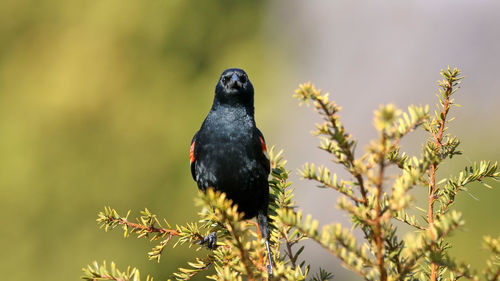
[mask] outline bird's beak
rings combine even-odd
[[[238,76],[235,72],[231,77],[231,78],[228,84],[229,88],[239,89],[242,88],[243,85]]]

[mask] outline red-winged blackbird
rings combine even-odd
[[[238,206],[238,211],[244,213],[244,218],[249,219],[256,216],[261,233],[266,240],[269,262],[269,275],[272,275],[272,262],[268,243],[269,234],[268,219],[267,215],[269,198],[268,176],[270,172],[270,164],[263,135],[256,126],[254,118],[254,89],[246,73],[242,69],[231,68],[223,72],[215,88],[215,95],[212,107],[198,132],[194,135],[191,145],[190,153],[191,173],[200,190],[204,191],[208,188],[223,192]],[[216,233],[212,233],[201,242],[208,242],[208,247],[214,249],[216,245]]]

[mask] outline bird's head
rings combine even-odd
[[[253,106],[253,101],[254,91],[253,86],[250,81],[246,73],[241,69],[235,68],[231,68],[224,71],[221,76],[216,86],[215,93],[215,97],[216,101],[220,103],[235,104],[239,104],[244,105]]]

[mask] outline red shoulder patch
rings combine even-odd
[[[267,152],[267,148],[265,143],[262,137],[259,136],[259,137],[261,144],[263,152]]]
[[[194,153],[195,141],[193,141],[190,148],[190,152],[189,156],[190,160],[190,164],[192,164],[195,160]]]

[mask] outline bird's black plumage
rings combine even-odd
[[[263,135],[256,126],[254,118],[254,89],[245,72],[241,69],[231,68],[223,72],[215,88],[215,95],[212,107],[198,132],[194,135],[191,145],[190,158],[192,175],[200,190],[204,191],[209,188],[226,193],[227,197],[238,205],[238,211],[244,213],[244,218],[248,219],[256,216],[262,233],[265,238],[269,237],[267,214],[269,195],[268,177],[270,170],[270,165]]]
[[[264,139],[262,134],[256,126],[254,118],[254,97],[253,87],[245,72],[240,69],[229,69],[224,71],[216,87],[213,105],[200,129],[195,135],[192,142],[193,147],[191,169],[193,177],[202,191],[209,187],[226,193],[228,198],[238,205],[238,210],[245,213],[245,218],[255,217],[259,211],[267,213],[268,200],[269,196],[268,177],[270,171],[269,160],[266,156],[264,149]]]

